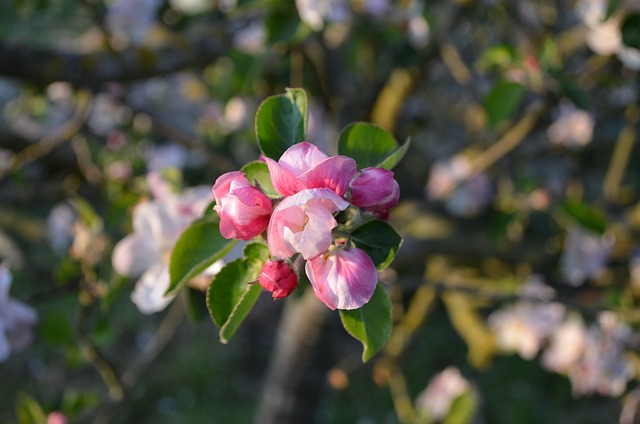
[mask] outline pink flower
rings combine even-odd
[[[358,309],[369,301],[375,290],[378,278],[376,269],[370,257],[363,251],[357,248],[338,248],[308,261],[305,266],[305,270],[317,297],[331,309]]]
[[[356,163],[354,159],[344,156],[337,156],[329,157],[322,152],[313,144],[306,142],[300,142],[286,150],[278,162],[268,158],[264,158],[268,166],[273,186],[282,196],[290,196],[306,189],[319,188],[327,188],[333,190],[340,196],[344,195],[357,171]]]
[[[331,230],[337,226],[333,213],[347,208],[349,204],[332,190],[325,188],[319,188],[305,190],[284,199],[274,210],[268,228],[268,241],[271,255],[283,259],[288,258],[297,253],[301,253],[304,259],[311,259],[326,251],[331,246],[333,239]]]
[[[216,204],[214,208],[220,216],[220,232],[226,239],[233,238],[243,240],[249,240],[259,235],[267,228],[272,208],[271,200],[257,188],[251,185],[242,172],[235,171],[223,174],[216,181],[212,189],[215,197]]]
[[[259,283],[263,288],[272,293],[273,299],[288,297],[298,284],[298,278],[296,274],[286,261],[278,260],[267,260],[263,266],[258,278]]]
[[[399,185],[393,177],[393,172],[380,168],[371,167],[362,170],[358,177],[351,184],[351,202],[365,211],[371,212],[377,217],[385,220],[388,219],[389,211],[397,205],[399,199],[400,191]]]
[[[47,415],[47,419],[46,424],[67,424],[67,420],[66,418],[61,412],[57,411],[53,411]]]

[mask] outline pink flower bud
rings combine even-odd
[[[298,278],[296,274],[286,261],[278,260],[267,260],[263,266],[258,279],[261,286],[268,291],[271,292],[274,299],[288,297],[298,284]]]
[[[220,217],[220,232],[226,239],[233,238],[243,240],[249,240],[259,235],[267,228],[272,209],[271,200],[257,188],[251,185],[242,172],[236,171],[223,174],[216,181],[212,189],[217,204],[214,208]]]
[[[371,212],[375,216],[384,220],[388,219],[389,211],[398,204],[400,192],[399,186],[394,177],[393,172],[382,168],[369,167],[363,170],[351,184],[351,202],[365,211]]]

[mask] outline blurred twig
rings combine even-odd
[[[472,161],[472,168],[471,175],[474,175],[487,169],[519,145],[522,140],[534,129],[539,119],[547,109],[546,105],[542,101],[538,101],[529,106],[523,117],[498,140],[486,150]]]
[[[57,131],[40,139],[11,157],[9,166],[4,169],[0,169],[0,179],[10,174],[15,172],[26,165],[44,156],[63,143],[69,140],[78,133],[86,121],[91,110],[92,96],[89,90],[85,89],[81,89],[77,93],[76,99],[77,105],[74,115],[65,123],[60,126]]]
[[[619,199],[620,191],[620,186],[630,159],[631,155],[636,139],[636,134],[635,127],[639,118],[640,112],[637,106],[631,105],[626,112],[627,118],[627,125],[621,130],[615,146],[603,184],[603,194],[605,198],[610,201],[614,201]]]
[[[76,53],[58,50],[0,43],[0,75],[46,84],[56,81],[68,81],[75,85],[94,86],[111,81],[128,81],[166,74],[187,68],[206,66],[228,52],[231,44],[230,39],[222,22],[213,22],[204,27],[190,28],[184,32],[184,37],[174,34],[170,44],[152,48],[148,47],[130,47],[121,51],[99,50],[86,53]]]

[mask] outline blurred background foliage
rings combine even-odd
[[[135,282],[113,272],[110,257],[114,244],[130,232],[133,206],[151,195],[146,174],[158,171],[175,189],[212,184],[218,176],[258,157],[253,118],[260,101],[289,87],[303,87],[310,100],[309,140],[333,155],[339,130],[352,121],[370,121],[393,132],[398,140],[411,139],[410,151],[395,172],[403,193],[390,221],[406,240],[394,263],[380,278],[394,302],[394,329],[388,347],[368,364],[361,364],[359,345],[342,330],[337,314],[329,314],[295,389],[289,422],[346,423],[637,423],[638,410],[640,257],[640,157],[637,149],[640,48],[640,8],[634,0],[470,0],[421,2],[414,0],[6,0],[0,3],[0,252],[5,276],[12,274],[11,297],[38,314],[31,344],[16,342],[16,333],[28,338],[33,323],[11,330],[10,297],[0,298],[0,329],[7,334],[12,353],[0,366],[0,421],[5,422],[248,422],[256,417],[283,306],[264,295],[231,344],[220,345],[206,313],[204,295],[198,289],[186,288],[164,312],[143,316],[129,298]]]

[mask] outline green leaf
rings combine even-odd
[[[562,210],[577,222],[580,226],[593,231],[599,234],[603,234],[606,229],[606,219],[604,214],[600,211],[584,203],[573,201],[567,201],[561,205]]]
[[[485,100],[485,109],[487,113],[490,126],[494,128],[499,124],[508,119],[516,109],[520,103],[525,93],[525,87],[518,83],[505,80],[499,80],[494,86]]]
[[[209,266],[229,252],[236,242],[235,240],[226,240],[220,233],[217,217],[208,216],[194,222],[182,234],[173,249],[171,256],[169,269],[170,277],[170,285],[166,294],[173,294],[189,280],[203,271]]]
[[[387,267],[393,260],[402,243],[402,239],[392,226],[385,222],[380,220],[371,220],[356,228],[351,234],[351,239],[357,247],[365,251],[371,258],[377,269],[381,270]]]
[[[384,289],[379,284],[375,290],[373,295],[369,302],[357,310],[340,310],[340,315],[343,326],[348,333],[363,344],[363,353],[362,358],[363,362],[367,362],[373,355],[383,348],[390,336],[392,324],[392,307],[390,299]]]
[[[408,138],[405,143],[392,153],[380,163],[376,166],[385,169],[391,170],[403,159],[407,152],[410,146],[410,138]]]
[[[279,159],[288,148],[304,140],[306,136],[307,120],[307,101],[305,92],[301,89],[287,89],[285,94],[272,96],[264,100],[257,110],[256,117],[256,134],[260,148],[264,155],[275,160]]]
[[[478,401],[477,396],[473,389],[467,389],[464,393],[454,399],[449,412],[445,419],[443,420],[442,424],[466,424],[472,422],[478,406]]]
[[[398,143],[395,139],[392,134],[382,128],[370,123],[362,122],[357,122],[348,125],[340,132],[338,143],[338,153],[355,159],[359,169],[378,166],[398,150]],[[389,163],[393,163],[392,158]]]
[[[207,291],[207,304],[212,320],[220,329],[219,337],[222,343],[227,343],[248,314],[257,300],[262,290],[260,284],[253,284],[257,279],[262,266],[268,257],[268,247],[261,243],[251,243],[245,247],[246,258],[233,261],[224,266],[216,276]]]
[[[626,17],[623,22],[621,27],[622,37],[623,42],[626,46],[638,49],[640,49],[640,14],[633,14]]]
[[[47,421],[45,412],[38,402],[32,397],[25,393],[22,392],[17,394],[16,405],[16,414],[19,424],[43,424]]]
[[[283,196],[276,191],[272,184],[268,167],[266,162],[254,161],[248,163],[242,167],[241,171],[244,172],[246,177],[250,183],[259,188],[270,198],[278,198]]]

